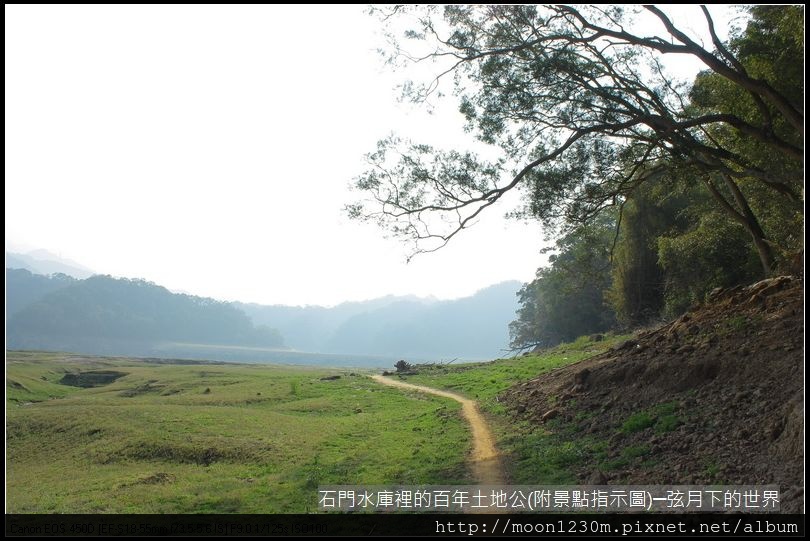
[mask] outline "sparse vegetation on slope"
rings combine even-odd
[[[803,287],[800,279],[782,277],[714,293],[706,304],[653,331],[644,332],[605,353],[537,377],[510,389],[502,395],[510,410],[525,422],[527,441],[535,440],[538,450],[522,458],[544,469],[550,457],[567,470],[569,479],[579,482],[631,484],[779,484],[783,492],[782,511],[800,511],[803,491],[803,449]]]

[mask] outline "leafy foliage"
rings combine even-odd
[[[549,346],[574,339],[582,335],[604,331],[612,327],[615,322],[612,310],[605,302],[604,293],[610,283],[610,246],[615,233],[615,221],[604,215],[591,225],[583,226],[560,239],[556,246],[558,253],[550,257],[551,266],[538,270],[535,280],[525,285],[518,294],[521,305],[515,321],[510,325],[511,345],[515,350],[536,346]]]
[[[752,249],[743,228],[739,225],[729,221],[724,215],[715,212],[704,215],[691,229],[676,236],[663,236],[658,239],[659,263],[665,278],[664,291],[665,316],[672,317],[682,313],[691,306],[703,300],[706,294],[716,287],[727,287],[752,281],[761,275],[761,270],[755,253]]]
[[[513,189],[523,193],[523,208],[512,214],[539,219],[559,239],[557,256],[518,294],[522,307],[510,329],[513,346],[547,345],[600,329],[617,321],[629,326],[681,311],[714,288],[752,280],[774,272],[802,250],[803,202],[804,7],[798,6],[754,6],[746,9],[746,27],[731,32],[728,42],[720,40],[709,8],[701,7],[707,40],[699,42],[677,27],[661,9],[590,6],[461,6],[376,9],[392,31],[391,60],[435,61],[441,72],[427,84],[406,84],[406,97],[427,104],[449,76],[470,133],[497,150],[484,159],[476,153],[440,149],[389,137],[369,157],[369,169],[355,179],[355,186],[368,197],[349,208],[353,217],[372,220],[415,243],[415,252],[437,250]],[[674,82],[660,62],[663,54],[691,55],[706,66],[692,84]],[[411,46],[422,46],[422,52],[410,55],[392,32],[406,16],[417,25],[404,36]],[[643,10],[658,23],[634,34],[634,18]],[[597,233],[606,219],[618,220],[617,234]],[[579,248],[593,251],[591,259],[583,259]]]
[[[801,25],[787,22],[804,13],[802,8],[783,11],[751,9],[756,22],[726,45],[717,37],[709,10],[702,8],[713,48],[705,48],[675,26],[663,11],[653,6],[644,7],[661,25],[640,36],[628,31],[634,11],[616,7],[526,6],[434,6],[377,10],[391,30],[407,14],[417,25],[404,33],[408,41],[428,52],[411,56],[392,34],[392,59],[433,60],[443,71],[429,83],[406,85],[406,96],[424,104],[438,89],[444,77],[450,76],[470,133],[501,151],[497,160],[486,160],[471,152],[448,151],[391,137],[380,142],[377,151],[368,155],[369,169],[357,177],[354,185],[368,197],[348,208],[353,217],[375,221],[415,243],[416,251],[437,250],[513,189],[524,191],[524,213],[566,232],[593,219],[604,208],[620,205],[637,187],[674,168],[687,167],[708,186],[721,209],[745,226],[756,244],[767,272],[774,260],[759,218],[738,183],[758,183],[775,193],[795,196],[803,152],[803,84],[793,68],[788,90],[771,71],[758,65],[780,66],[788,58],[801,61]],[[675,84],[658,61],[666,53],[693,55],[708,67],[690,98],[688,85]],[[763,161],[745,150],[753,146],[780,159]],[[778,47],[787,44],[791,54],[773,59]],[[784,39],[769,38],[774,29],[786,32]]]
[[[397,372],[405,372],[410,371],[413,367],[412,365],[404,360],[400,360],[395,363],[395,367]]]

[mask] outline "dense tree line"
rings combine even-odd
[[[562,245],[558,244],[559,255],[521,291],[522,308],[511,328],[512,347],[519,348],[550,344],[607,328],[605,321],[614,318],[616,323],[626,328],[677,315],[704,299],[713,288],[749,283],[773,273],[802,271],[795,263],[802,253],[803,211],[802,162],[789,154],[775,152],[769,146],[723,127],[712,127],[706,135],[722,140],[725,147],[745,156],[758,171],[777,171],[765,179],[761,174],[730,179],[722,173],[705,178],[693,166],[676,163],[664,173],[636,187],[620,203],[621,222],[613,240],[609,240],[610,226],[597,222],[579,230]],[[746,29],[732,39],[727,48],[752,76],[760,77],[796,104],[803,100],[803,9],[796,6],[754,6]],[[706,114],[732,114],[760,124],[772,123],[772,129],[792,145],[802,146],[801,132],[752,96],[712,71],[704,71],[697,76],[685,107]],[[570,288],[555,285],[554,276],[568,273],[560,283],[576,283],[592,272],[584,265],[573,271],[563,269],[558,262],[593,244],[594,228],[603,230],[603,249],[611,250],[609,274],[589,283],[601,291],[589,300]],[[537,311],[552,299],[577,315],[574,322],[568,321],[565,311]],[[549,334],[546,329],[555,324],[566,329],[567,334]],[[597,306],[601,311],[601,320],[591,313]],[[777,177],[786,181],[771,185]]]
[[[425,85],[405,85],[406,96],[418,102],[429,101],[446,78],[451,77],[471,134],[500,151],[500,157],[484,159],[476,153],[442,149],[389,136],[368,157],[370,168],[356,178],[355,185],[366,197],[347,209],[353,217],[373,221],[414,242],[416,252],[440,248],[511,190],[523,190],[525,206],[519,214],[539,219],[557,239],[554,257],[520,293],[521,309],[511,328],[513,347],[549,344],[616,325],[634,326],[679,313],[715,288],[746,282],[789,269],[803,248],[804,6],[753,6],[745,8],[746,24],[721,41],[709,8],[701,7],[705,40],[692,38],[658,7],[576,6],[456,6],[379,9],[392,34],[391,60],[431,60],[443,67],[440,75]],[[668,76],[662,62],[663,55],[690,55],[706,67],[690,84],[679,84]],[[422,54],[410,54],[395,33],[405,19],[413,22],[404,39],[423,45]],[[639,33],[632,30],[636,10],[656,21]]]

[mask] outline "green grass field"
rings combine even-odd
[[[536,354],[482,363],[417,366],[418,375],[404,376],[406,381],[454,391],[478,401],[480,409],[488,417],[502,455],[507,476],[512,484],[571,484],[576,480],[570,469],[585,457],[579,446],[587,447],[588,451],[599,451],[604,442],[593,442],[577,438],[567,432],[571,427],[558,426],[554,421],[546,425],[537,425],[517,420],[498,400],[498,395],[516,383],[522,382],[554,369],[574,363],[602,352],[627,339],[627,335],[606,335],[602,341],[594,342],[585,337]]]
[[[505,412],[503,406],[496,400],[499,394],[516,383],[530,379],[548,371],[570,364],[599,353],[628,338],[627,336],[608,336],[603,340],[594,343],[585,336],[574,342],[560,345],[540,353],[480,363],[418,365],[418,374],[404,377],[407,381],[458,392],[470,398],[477,400],[482,410],[492,414],[501,414]]]
[[[457,404],[450,400],[407,393],[378,385],[357,371],[226,364],[164,364],[122,359],[87,358],[49,353],[7,352],[7,513],[276,513],[317,511],[317,487],[321,484],[367,484],[470,483],[464,460],[471,444]],[[126,374],[108,384],[88,389],[59,384],[66,373],[113,371]],[[328,375],[341,375],[338,380],[321,380]]]
[[[189,364],[167,361],[93,357],[43,352],[7,352],[7,513],[285,513],[317,511],[317,486],[331,484],[473,484],[465,459],[472,445],[457,402],[379,385],[358,370],[195,362]],[[513,384],[602,351],[623,337],[593,343],[583,339],[536,355],[481,363],[419,366],[419,374],[406,377],[411,382],[454,391],[478,401],[495,434],[510,481],[516,484],[571,482],[568,467],[576,462],[577,452],[544,427],[530,426],[512,418],[496,396]]]

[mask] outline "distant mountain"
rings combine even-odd
[[[25,254],[5,252],[6,261],[5,268],[11,268],[24,269],[36,274],[47,275],[59,273],[81,279],[89,277],[93,275],[93,271],[71,260],[62,258],[46,250],[35,250]]]
[[[6,263],[5,261],[6,268],[15,269],[23,269],[27,270],[31,272],[35,272],[26,261],[22,259],[15,254],[7,252],[5,253]]]
[[[231,304],[207,298],[174,294],[162,287],[142,280],[118,279],[107,276],[94,276],[88,279],[75,281],[64,287],[58,287],[11,313],[7,321],[7,349],[52,349],[87,353],[145,355],[162,343],[180,343],[240,346],[266,348],[279,348],[283,346],[282,336],[276,330],[253,324],[246,314]],[[17,303],[21,296],[18,290],[10,295]],[[51,281],[64,280],[56,275]],[[7,275],[15,276],[14,271],[7,271]],[[11,281],[12,287],[21,281]]]
[[[62,274],[57,274],[50,276],[45,276],[38,274],[34,274],[28,270],[20,268],[6,268],[6,319],[27,306],[41,299],[49,293],[68,286],[76,282],[75,278]]]
[[[515,317],[520,282],[506,282],[486,288],[469,297],[449,301],[391,296],[360,302],[347,302],[331,308],[314,306],[300,307],[229,303],[183,294],[177,294],[150,282],[99,276],[79,280],[63,274],[44,276],[21,269],[6,269],[6,321],[7,349],[55,349],[84,353],[150,356],[179,356],[251,361],[308,362],[303,352],[331,355],[342,364],[352,364],[346,359],[356,359],[358,364],[403,358],[413,361],[458,358],[468,360],[493,358],[502,355],[508,344],[508,325]],[[285,344],[299,353],[278,354]]]
[[[283,334],[288,345],[298,350],[340,354],[379,355],[414,358],[422,360],[444,358],[487,359],[502,355],[509,342],[508,325],[514,318],[518,306],[516,294],[522,284],[516,281],[510,281],[488,287],[469,297],[448,301],[425,300],[414,297],[386,297],[365,302],[345,303],[332,308],[247,305],[239,305],[255,322],[273,326]]]
[[[233,303],[250,316],[254,323],[268,325],[279,330],[284,337],[286,345],[301,351],[320,352],[329,353],[330,341],[339,327],[349,319],[393,304],[410,302],[425,304],[437,302],[433,299],[421,299],[415,296],[390,296],[356,302],[346,302],[330,308],[319,306],[302,306],[266,305],[239,303]],[[350,353],[359,353],[357,350]]]

